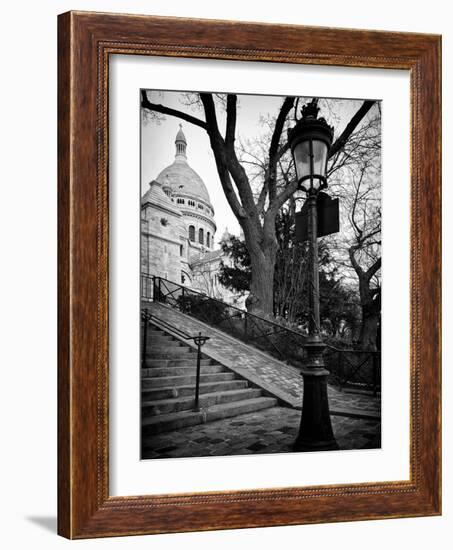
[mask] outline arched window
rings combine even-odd
[[[206,242],[206,246],[209,248],[211,246],[210,239],[210,232],[207,232]]]
[[[189,239],[191,242],[195,242],[195,227],[192,225],[190,225],[189,228]]]
[[[204,232],[203,228],[200,228],[199,231],[199,242],[200,244],[204,244]]]

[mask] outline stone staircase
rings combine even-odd
[[[141,405],[142,417],[142,440],[146,447],[146,438],[155,434],[222,419],[276,406],[277,398],[263,396],[262,390],[250,387],[248,382],[219,363],[202,354],[201,363],[200,388],[199,402],[200,410],[194,412],[197,351],[188,344],[180,340],[162,328],[149,323],[147,330],[147,354],[141,374],[142,401]]]

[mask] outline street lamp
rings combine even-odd
[[[298,188],[306,193],[308,225],[309,257],[308,282],[309,288],[309,333],[305,347],[306,353],[302,373],[304,384],[301,422],[299,433],[294,445],[294,451],[334,450],[339,448],[334,436],[330,418],[327,389],[327,378],[330,372],[326,370],[323,355],[325,347],[320,331],[319,278],[317,201],[319,192],[328,186],[326,173],[328,154],[333,138],[333,127],[329,126],[324,118],[317,118],[319,110],[316,98],[302,108],[302,116],[293,128],[288,131],[288,138],[295,165],[298,181]]]

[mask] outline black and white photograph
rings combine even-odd
[[[448,327],[453,325],[453,215],[453,161],[444,151],[453,145],[453,111],[447,98],[453,95],[453,31],[450,2],[378,2],[258,2],[49,0],[26,2],[4,3],[2,34],[2,185],[0,222],[2,239],[2,452],[2,539],[5,550],[103,550],[173,550],[175,543],[187,550],[275,549],[301,547],[342,550],[381,550],[403,544],[411,550],[452,550],[453,516],[453,429],[453,342]]]
[[[141,460],[371,449],[381,449],[381,119],[382,101],[370,98],[287,97],[216,92],[141,90],[139,103],[141,130],[140,268],[141,347]]]

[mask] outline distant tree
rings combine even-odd
[[[363,349],[376,350],[381,304],[380,298],[381,238],[381,122],[378,102],[362,126],[350,139],[343,152],[343,159],[334,158],[330,166],[331,173],[329,178],[330,188],[340,198],[343,214],[343,227],[341,233],[331,241],[331,248],[337,263],[345,273],[352,268],[354,274],[358,281],[361,313],[361,319],[358,342]]]
[[[345,340],[351,342],[356,339],[357,328],[360,324],[361,319],[360,314],[360,299],[355,290],[345,285],[341,278],[337,279],[327,274],[320,277],[320,312],[322,327],[323,331],[333,338]]]
[[[250,291],[251,279],[251,265],[250,256],[245,241],[243,241],[233,235],[226,240],[222,241],[221,246],[222,250],[232,261],[232,265],[228,265],[223,262],[220,263],[219,278],[219,282],[228,289],[238,292],[246,292]]]
[[[275,267],[273,316],[304,327],[308,321],[308,305],[307,264],[308,252],[306,243],[295,243],[293,239],[294,229],[294,221],[288,212],[283,212],[279,216],[277,224],[277,233],[279,245]],[[320,241],[320,293],[322,329],[333,337],[352,337],[354,329],[358,322],[358,307],[359,303],[356,292],[343,286],[342,281],[338,277],[338,269],[332,261],[327,244]],[[251,279],[251,266],[249,253],[245,242],[234,236],[230,236],[222,245],[222,250],[231,260],[232,265],[220,264],[219,281],[229,289],[240,292],[249,291]]]
[[[198,261],[193,263],[191,266],[193,281],[193,285],[201,292],[212,298],[221,298],[220,294],[216,292],[215,279],[216,271],[211,263],[209,262]]]

